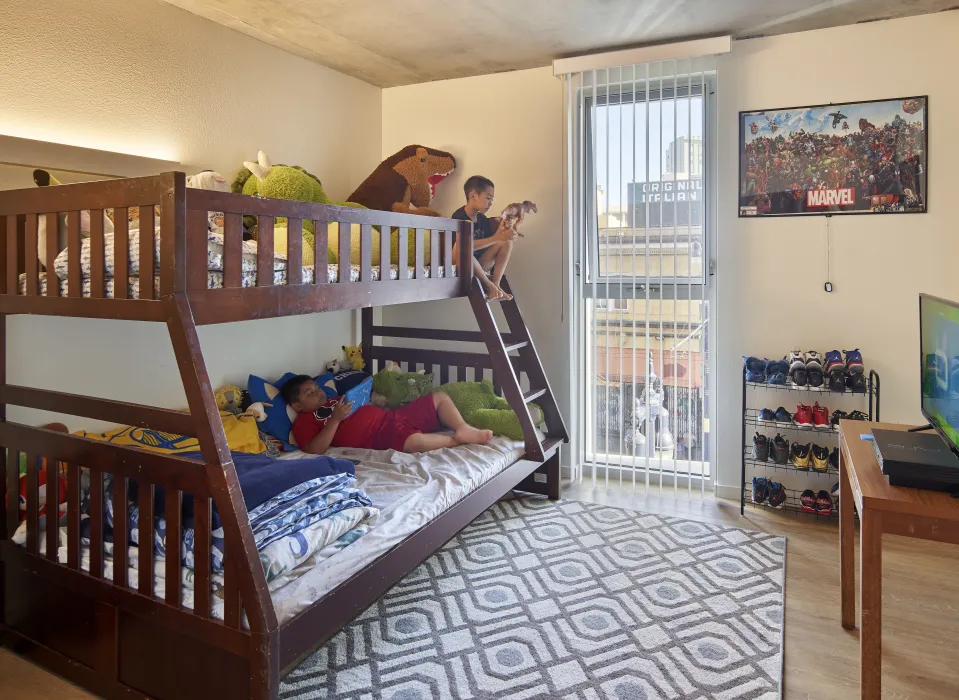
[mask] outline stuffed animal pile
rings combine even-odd
[[[386,367],[373,377],[373,403],[389,408],[395,408],[437,390],[448,394],[466,422],[477,428],[490,430],[496,435],[504,436],[514,440],[523,440],[524,436],[518,417],[506,400],[496,395],[493,385],[488,379],[480,382],[455,382],[444,384],[437,388],[433,386],[434,375],[421,372],[409,373],[401,372],[395,363],[387,363]],[[535,425],[542,426],[544,422],[544,414],[540,407],[531,403],[529,409]]]

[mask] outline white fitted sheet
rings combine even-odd
[[[314,566],[302,566],[293,572],[302,574],[272,594],[279,622],[288,620],[311,605],[365,566],[432,520],[521,457],[524,452],[523,442],[497,437],[487,446],[461,446],[411,455],[390,450],[382,451],[347,448],[332,448],[328,454],[362,461],[356,471],[358,488],[363,488],[381,514],[372,529],[356,542]],[[285,453],[281,459],[303,458],[304,452]]]

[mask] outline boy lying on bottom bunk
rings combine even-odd
[[[486,445],[493,436],[492,431],[475,428],[466,422],[448,395],[438,391],[392,410],[384,409],[372,404],[363,405],[353,412],[353,403],[341,396],[330,399],[309,375],[298,375],[286,381],[281,390],[282,399],[298,414],[293,424],[293,433],[297,443],[304,452],[321,455],[330,447],[348,447],[380,450],[393,449],[401,452],[414,453],[466,444]],[[439,434],[443,430],[453,431],[453,435]]]

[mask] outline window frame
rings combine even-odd
[[[646,80],[634,82],[637,89],[627,89],[627,85],[632,86],[632,81],[621,81],[599,87],[582,87],[578,89],[581,108],[583,144],[579,158],[583,168],[585,230],[588,238],[585,248],[585,259],[576,260],[576,273],[585,277],[583,287],[584,297],[614,299],[646,295],[647,287],[660,298],[689,299],[701,299],[710,275],[710,234],[712,210],[709,206],[711,188],[715,186],[711,176],[712,166],[710,155],[712,134],[711,123],[715,118],[715,78],[711,72],[687,74],[691,76],[701,75],[699,84],[676,85],[675,94],[671,79],[650,79],[649,84],[667,83],[667,85],[649,89],[649,101],[683,99],[691,94],[702,98],[703,112],[703,194],[701,202],[701,235],[703,267],[700,276],[643,276],[594,274],[593,264],[599,272],[599,224],[594,173],[593,130],[594,98],[596,106],[630,103],[646,104]],[[662,241],[662,234],[646,234],[642,236],[647,242]]]

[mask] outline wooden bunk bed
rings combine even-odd
[[[0,640],[18,653],[107,698],[277,698],[280,678],[512,488],[559,498],[559,444],[567,440],[566,430],[517,304],[504,305],[510,331],[501,334],[477,281],[471,275],[472,244],[461,246],[457,262],[452,259],[452,232],[471,242],[470,222],[255,198],[186,188],[183,173],[0,193],[0,443],[7,453],[0,490]],[[428,367],[443,381],[471,366],[475,376],[491,377],[520,417],[526,454],[293,618],[279,624],[263,572],[197,334],[197,325],[221,323],[362,307],[362,343],[375,372],[384,360]],[[7,314],[33,314],[166,323],[190,410],[178,411],[7,384],[6,374]],[[181,539],[181,498],[195,497],[194,609],[182,606],[179,586],[167,586],[163,598],[154,594],[153,552],[143,547],[136,586],[127,583],[126,489],[130,479],[137,479],[140,541],[152,541],[154,489],[165,488],[166,541]],[[6,420],[8,404],[198,437],[203,463],[102,442]],[[468,297],[480,327],[478,332],[374,326],[371,306]],[[46,459],[47,503],[57,503],[57,473],[66,472],[66,563],[58,561],[59,529],[39,529],[37,457]],[[38,223],[43,216],[50,232],[65,225],[69,265],[65,296],[52,264],[44,272],[37,260]],[[224,527],[223,620],[211,616],[210,519],[214,504]],[[139,298],[128,298],[128,241],[139,235],[141,271],[154,269],[153,206],[159,206],[159,285],[141,284]],[[221,288],[208,284],[207,212],[225,213]],[[352,282],[349,255],[340,255],[335,283],[327,265],[328,222],[339,222],[339,251],[350,251],[351,231],[359,227],[359,280]],[[383,347],[374,341],[379,337],[486,343],[487,353]],[[105,576],[103,473],[114,476],[114,581]],[[253,215],[258,219],[255,287],[241,280],[242,217]],[[89,571],[80,566],[80,481],[83,469],[91,474]],[[274,284],[273,233],[277,217],[288,218],[289,244],[286,284]],[[380,236],[383,271],[377,280],[373,263],[373,226],[400,237],[397,280],[387,273],[391,237]],[[18,525],[17,503],[20,453],[27,456],[26,546],[15,545],[11,538]],[[108,296],[104,257],[103,209],[115,210],[113,293]],[[90,211],[88,288],[81,269],[80,210]],[[315,260],[302,261],[301,227],[309,220],[316,226]],[[546,417],[545,437],[535,429],[526,403],[536,400]],[[183,565],[180,556],[165,559],[165,581],[180,581]],[[128,229],[127,211],[136,206],[140,213],[139,234]],[[46,260],[57,257],[57,236],[49,235]],[[416,261],[407,261],[407,235],[415,236]],[[426,237],[431,241],[429,260],[422,260]],[[314,263],[309,282],[300,265]],[[404,280],[408,262],[416,271]]]

